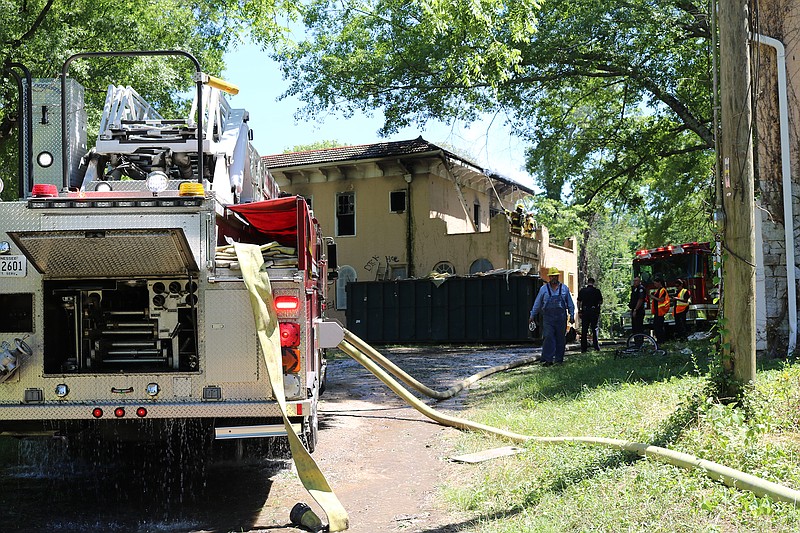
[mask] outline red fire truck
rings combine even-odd
[[[286,435],[281,411],[272,391],[259,345],[249,295],[231,243],[248,243],[260,246],[270,281],[279,325],[288,419],[311,451],[317,439],[317,401],[325,380],[324,348],[338,345],[341,327],[322,318],[332,252],[303,197],[283,197],[250,142],[247,111],[231,108],[219,90],[232,87],[202,73],[196,59],[184,52],[158,52],[77,54],[66,62],[60,79],[27,79],[21,99],[50,120],[23,120],[32,140],[21,156],[36,163],[19,177],[20,201],[0,202],[0,423],[1,436],[73,436],[85,434],[98,441],[157,440],[176,432],[191,436],[199,450],[217,439],[245,439]],[[71,60],[105,56],[173,55],[195,63],[197,94],[188,118],[164,119],[131,88],[110,85],[95,146],[87,151],[83,88],[65,74]]]
[[[675,297],[678,278],[684,280],[692,298],[687,317],[687,323],[700,327],[716,320],[718,308],[718,289],[714,284],[715,271],[714,266],[714,255],[709,242],[691,242],[678,245],[669,245],[651,249],[637,250],[633,260],[633,276],[639,276],[648,293],[646,304],[645,324],[652,324],[649,294],[654,287],[654,279],[662,278],[671,298]],[[623,319],[623,325],[626,332],[631,329],[630,313],[626,313]],[[673,305],[665,320],[665,324],[674,324]]]

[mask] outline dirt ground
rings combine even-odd
[[[437,425],[400,400],[391,390],[349,357],[342,355],[329,362],[328,388],[321,401],[319,445],[313,455],[348,513],[351,533],[399,532],[454,533],[468,528],[470,517],[450,513],[437,496],[437,489],[445,479],[453,479],[471,466],[449,461],[453,451],[447,438],[458,430]],[[533,355],[539,350],[531,346],[477,348],[380,348],[381,352],[422,382],[437,390],[444,390],[454,383],[486,368]],[[273,478],[269,496],[258,518],[256,531],[302,532],[288,524],[288,514],[293,505],[301,501],[309,504],[322,516],[321,511],[304,489],[293,472],[282,471]],[[468,390],[452,399],[426,403],[443,412],[456,413]]]
[[[269,460],[257,455],[248,461],[222,457],[192,472],[164,455],[164,449],[145,446],[119,446],[113,455],[87,460],[70,456],[64,440],[28,440],[6,450],[0,466],[0,504],[5,520],[1,531],[77,533],[115,531],[150,533],[300,532],[289,521],[290,510],[298,502],[306,502],[322,516],[321,510],[302,486],[289,460]],[[349,514],[351,533],[405,532],[454,533],[474,529],[473,516],[449,512],[438,491],[444,481],[466,476],[474,466],[451,462],[453,438],[458,430],[437,425],[403,403],[392,391],[348,356],[339,353],[329,364],[328,388],[321,400],[319,443],[313,456]],[[531,346],[452,348],[448,347],[396,348],[379,350],[422,382],[438,391],[489,367],[530,356],[539,351]],[[426,403],[445,413],[460,415],[465,400],[476,392],[472,388],[447,401]]]

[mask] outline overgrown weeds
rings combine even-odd
[[[713,355],[707,342],[668,344],[668,355],[615,360],[611,352],[569,356],[564,367],[529,367],[488,379],[467,398],[467,418],[533,436],[590,436],[616,438],[648,443],[695,455],[800,490],[800,365],[774,362],[761,366],[756,383],[743,402],[723,404],[716,399],[708,375]],[[454,508],[473,516],[457,530],[481,532],[598,531],[795,531],[800,529],[800,510],[789,504],[731,488],[697,471],[690,471],[608,448],[571,444],[550,445],[530,442],[523,454],[476,465],[459,467],[458,478],[449,481],[442,491]],[[462,432],[454,442],[460,454],[508,444],[486,435]]]

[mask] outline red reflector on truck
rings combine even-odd
[[[145,417],[147,414],[147,409],[143,407],[139,407],[136,411],[136,415],[141,418]]]
[[[101,418],[103,415],[103,410],[100,408],[94,408],[92,411],[92,416],[95,418]]]
[[[295,347],[300,345],[300,325],[297,323],[280,323],[280,339],[282,347]]]
[[[125,413],[125,412],[124,408],[120,407],[118,407],[114,409],[114,416],[120,418],[120,417],[124,417]]]
[[[293,311],[299,309],[299,301],[297,297],[285,295],[275,297],[274,302],[276,310],[287,311]]]

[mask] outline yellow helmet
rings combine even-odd
[[[560,272],[558,268],[556,267],[550,267],[550,268],[548,271],[548,275],[551,276],[559,276],[560,274]]]

